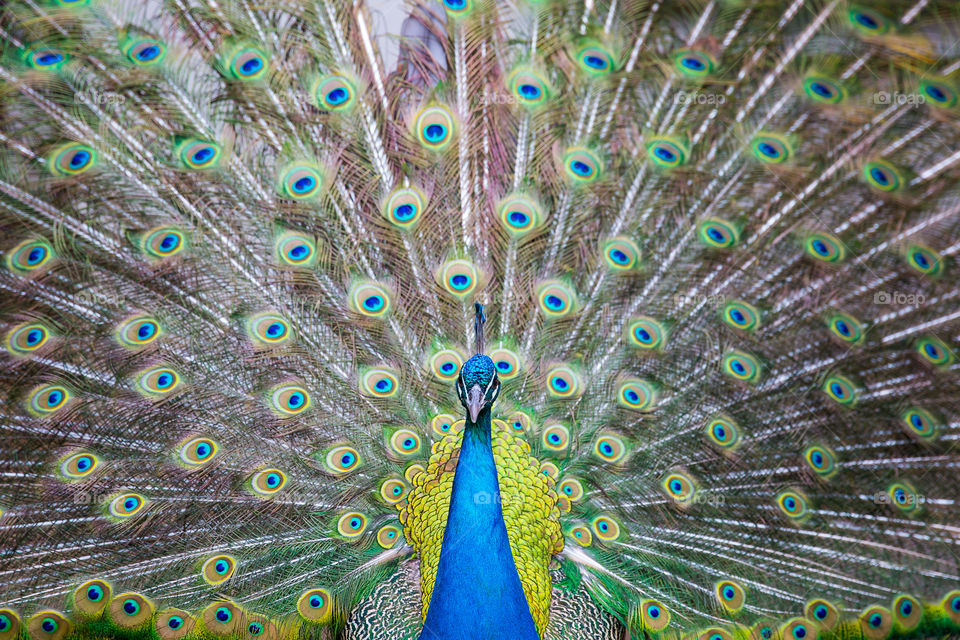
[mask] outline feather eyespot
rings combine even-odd
[[[160,63],[164,58],[166,54],[166,47],[163,42],[150,38],[145,38],[130,42],[126,48],[125,53],[128,59],[134,64],[140,66],[148,66]]]
[[[701,222],[698,227],[698,234],[701,240],[707,245],[715,248],[726,249],[735,246],[739,241],[740,233],[738,228],[730,222],[715,218],[710,218]]]
[[[566,478],[558,484],[558,492],[565,497],[571,502],[575,503],[581,500],[584,495],[584,489],[582,483],[578,480],[574,478]]]
[[[250,480],[250,488],[255,494],[266,497],[274,495],[281,491],[287,483],[288,478],[284,472],[274,468],[268,468],[255,473]]]
[[[640,611],[641,625],[643,629],[653,632],[661,631],[669,626],[671,617],[670,611],[661,603],[655,600],[644,600],[641,604]]]
[[[613,435],[602,435],[596,439],[593,450],[595,455],[605,462],[610,463],[616,463],[621,461],[626,454],[627,448],[625,443],[620,437]]]
[[[473,9],[473,0],[442,0],[444,6],[448,14],[454,17],[462,17],[468,14]]]
[[[710,55],[702,51],[686,49],[676,53],[673,58],[675,66],[683,75],[695,78],[703,78],[711,74],[714,71],[715,63]]]
[[[891,24],[890,20],[877,11],[858,5],[850,6],[848,13],[848,17],[851,24],[855,29],[864,35],[873,36],[882,35],[888,32],[891,28]]]
[[[456,379],[463,365],[464,359],[462,355],[453,349],[443,349],[432,355],[429,361],[429,367],[434,376],[438,379],[444,381],[451,381]]]
[[[94,167],[97,161],[97,152],[90,146],[78,143],[61,146],[48,157],[48,165],[51,173],[55,176],[59,177],[77,175]]]
[[[723,609],[730,613],[734,613],[738,612],[743,608],[745,601],[745,592],[742,586],[731,580],[724,580],[715,584],[715,593],[717,600]]]
[[[382,483],[379,490],[379,493],[382,499],[389,504],[396,504],[402,501],[406,496],[408,488],[403,481],[398,478],[389,478]]]
[[[319,168],[314,165],[306,163],[295,163],[285,166],[280,174],[278,185],[278,191],[281,195],[299,201],[310,200],[320,194],[323,183],[323,177]]]
[[[177,155],[180,160],[181,164],[185,169],[196,170],[203,170],[215,168],[219,162],[222,151],[219,145],[211,141],[196,139],[189,139],[181,143],[177,148]]]
[[[863,170],[863,175],[869,186],[883,192],[893,192],[899,190],[904,182],[904,178],[894,165],[886,161],[879,160],[865,164]]]
[[[663,480],[661,485],[665,491],[668,497],[672,499],[678,506],[685,507],[692,503],[696,494],[696,487],[692,478],[683,472],[676,471],[666,476]]]
[[[822,478],[830,478],[836,471],[836,458],[832,451],[823,446],[815,445],[805,449],[803,456],[804,460],[812,471]]]
[[[386,316],[391,308],[391,296],[385,287],[379,284],[371,282],[354,284],[349,294],[350,305],[352,310],[366,317],[378,318]]]
[[[390,436],[389,443],[391,451],[398,455],[406,457],[413,456],[419,453],[422,445],[421,439],[419,435],[410,429],[398,429]]]
[[[253,47],[243,47],[233,53],[228,64],[230,75],[237,80],[246,81],[255,80],[263,77],[268,67],[266,54],[260,49]]]
[[[605,75],[614,70],[615,63],[613,54],[607,49],[597,44],[587,44],[579,49],[576,54],[576,59],[580,67],[590,75]]]
[[[737,380],[753,384],[759,381],[761,376],[760,364],[756,357],[743,351],[733,350],[724,355],[722,362],[722,370],[724,374]]]
[[[824,232],[810,233],[804,240],[804,249],[809,256],[817,260],[830,263],[835,263],[843,261],[846,256],[846,249],[840,240],[834,235]]]
[[[495,369],[500,380],[505,381],[510,380],[518,376],[521,371],[521,364],[519,355],[515,352],[503,347],[489,351],[489,356],[493,360]]]
[[[535,71],[527,68],[521,68],[512,72],[507,80],[507,85],[519,104],[529,107],[536,107],[542,105],[550,95],[551,91],[547,80]]]
[[[852,406],[856,404],[859,398],[859,391],[850,379],[842,375],[835,374],[826,377],[822,386],[823,391],[827,394],[827,396],[839,404],[847,406]]]
[[[108,506],[108,513],[116,519],[123,520],[131,518],[142,511],[147,503],[146,499],[141,495],[134,493],[125,493],[117,496],[111,500]]]
[[[618,390],[617,400],[620,405],[628,409],[639,411],[647,411],[651,409],[655,406],[657,398],[657,391],[653,384],[647,381],[638,379],[632,379],[622,382]]]
[[[367,370],[361,377],[360,384],[360,394],[366,396],[376,398],[387,398],[395,396],[399,389],[399,376],[393,371],[386,368],[375,368]]]
[[[7,253],[7,263],[10,269],[21,275],[32,275],[41,271],[56,255],[51,245],[44,240],[28,240],[19,244]]]
[[[799,521],[805,518],[808,514],[808,505],[807,498],[797,490],[788,490],[780,493],[776,499],[776,503],[782,513],[788,518],[795,521]]]
[[[438,151],[447,147],[454,137],[455,128],[453,116],[447,108],[439,106],[423,109],[416,118],[415,129],[418,139],[423,146],[429,149]]]
[[[356,538],[363,534],[367,525],[367,519],[364,514],[357,512],[351,512],[343,514],[338,520],[337,527],[338,533],[345,538],[351,539]]]
[[[837,83],[830,79],[823,76],[815,75],[806,78],[803,83],[803,89],[807,96],[816,101],[827,104],[836,104],[842,101],[845,97],[845,93],[842,87]]]
[[[402,535],[400,529],[393,525],[385,525],[377,531],[377,542],[380,547],[384,549],[389,549],[394,547],[399,541]]]
[[[352,82],[342,75],[332,75],[319,79],[315,86],[313,93],[317,106],[323,109],[331,111],[347,111],[354,105],[357,92]]]
[[[919,92],[926,98],[928,103],[936,108],[945,109],[954,107],[958,103],[958,98],[956,90],[945,83],[926,79],[920,82]]]
[[[553,462],[548,460],[543,460],[540,465],[540,473],[556,481],[559,476],[559,469],[557,465]]]
[[[828,326],[832,334],[844,342],[852,344],[859,344],[863,339],[863,325],[851,315],[843,313],[835,313],[828,321]]]
[[[242,612],[234,603],[227,601],[218,601],[212,603],[204,609],[201,615],[204,627],[213,634],[221,636],[231,636],[240,622],[242,617]]]
[[[569,315],[574,311],[576,303],[576,296],[572,288],[564,283],[553,281],[549,281],[544,283],[538,288],[537,298],[541,311],[547,318],[562,318]]]
[[[94,579],[85,582],[78,586],[74,593],[73,601],[75,610],[81,617],[92,618],[101,614],[111,599],[112,588],[106,581]]]
[[[142,244],[143,251],[153,258],[161,259],[170,257],[179,253],[186,247],[186,235],[180,230],[173,227],[158,227],[145,234]]]
[[[65,65],[70,59],[70,55],[63,50],[52,48],[31,48],[26,51],[24,58],[28,65],[35,69],[39,69],[47,71],[59,69]]]
[[[923,439],[930,439],[935,437],[940,424],[929,411],[919,407],[910,407],[901,414],[901,420],[909,433]]]
[[[327,590],[318,588],[309,590],[302,594],[298,600],[297,605],[297,610],[300,616],[309,622],[318,623],[323,623],[330,619],[332,610],[332,599],[330,594]]]
[[[289,342],[293,336],[293,330],[288,321],[278,314],[269,312],[255,315],[250,317],[247,322],[247,334],[256,345],[265,346],[274,346]]]
[[[865,609],[859,616],[859,626],[865,640],[882,640],[889,637],[893,627],[893,618],[890,611],[881,606],[875,605]]]
[[[190,467],[198,467],[206,464],[213,460],[219,451],[219,447],[216,442],[209,438],[203,437],[200,437],[189,440],[180,447],[179,454],[180,461]]]
[[[756,136],[751,142],[751,149],[755,158],[766,164],[780,164],[789,160],[792,155],[792,150],[788,141],[785,137],[769,133],[764,133]]]
[[[410,187],[393,190],[383,207],[383,212],[388,221],[402,229],[410,229],[418,222],[424,211],[426,198],[418,189]]]
[[[836,606],[826,600],[820,599],[815,599],[808,602],[805,608],[805,616],[809,619],[813,620],[823,629],[827,631],[833,630],[839,622],[840,614]]]
[[[475,266],[467,260],[451,260],[443,265],[440,271],[439,280],[446,291],[452,295],[461,298],[468,296],[478,285],[478,272]]]
[[[734,640],[733,637],[727,630],[717,627],[710,627],[696,636],[696,640]]]
[[[516,411],[511,413],[508,419],[508,425],[513,433],[518,434],[526,433],[530,428],[532,424],[532,421],[529,415],[523,411]]]
[[[310,408],[312,404],[310,394],[303,386],[296,384],[285,384],[277,387],[270,393],[270,405],[278,416],[283,417],[288,417],[300,414]]]
[[[568,398],[576,396],[579,392],[580,388],[579,376],[567,365],[556,365],[549,369],[546,375],[546,385],[548,393],[552,396],[558,398]]]
[[[42,347],[47,343],[51,336],[50,332],[45,325],[38,323],[20,324],[7,334],[6,341],[6,345],[11,354],[18,356],[28,356]]]
[[[653,351],[660,348],[664,344],[665,336],[665,328],[660,322],[652,318],[646,317],[641,317],[632,321],[627,327],[627,336],[631,345],[645,350]]]
[[[300,268],[308,268],[314,264],[317,255],[315,240],[307,235],[294,232],[288,232],[281,235],[275,243],[275,250],[280,262],[281,266]]]
[[[593,535],[588,527],[581,525],[573,526],[569,531],[569,533],[578,544],[583,547],[588,547],[592,545],[592,539]]]
[[[599,177],[602,170],[602,165],[598,156],[591,150],[580,147],[573,147],[566,150],[563,156],[563,168],[568,178],[575,183],[588,184],[596,181]]]
[[[943,270],[944,262],[940,254],[928,247],[922,245],[914,244],[907,247],[906,256],[908,264],[911,268],[924,275],[939,276]]]
[[[795,618],[786,622],[780,629],[780,636],[782,640],[815,640],[818,636],[817,628],[809,622],[801,618]]]
[[[545,427],[541,438],[543,446],[548,450],[554,452],[562,452],[566,451],[570,443],[570,433],[567,426],[556,423]]]
[[[138,315],[126,319],[117,327],[115,334],[117,341],[123,346],[135,349],[145,346],[157,339],[161,332],[159,323],[154,317],[146,315]]]
[[[230,579],[234,574],[236,567],[236,560],[232,557],[228,555],[218,555],[212,557],[205,561],[201,569],[201,574],[205,582],[212,586],[220,585]]]
[[[325,465],[328,470],[337,475],[349,473],[356,470],[361,465],[361,459],[357,450],[353,447],[349,445],[340,445],[329,450],[324,458]]]
[[[912,631],[919,625],[923,617],[923,604],[916,598],[906,594],[902,594],[893,599],[891,610],[894,618],[895,625],[900,632],[905,633]]]
[[[62,459],[59,468],[59,472],[62,479],[69,481],[79,480],[88,476],[93,473],[99,464],[99,459],[95,455],[85,452],[79,452],[70,455]]]
[[[892,507],[907,515],[912,515],[918,512],[923,499],[912,486],[905,482],[895,482],[888,487],[886,492],[888,500]]]
[[[928,363],[937,367],[944,367],[948,366],[954,362],[955,358],[953,350],[943,341],[937,337],[928,335],[922,337],[916,341],[915,348],[916,352]]]
[[[594,532],[599,539],[606,541],[612,541],[617,539],[620,535],[621,530],[619,524],[612,518],[606,515],[602,515],[595,518],[591,524]]]
[[[954,624],[960,625],[960,590],[953,590],[945,596],[941,602],[942,609]]]
[[[646,145],[647,154],[651,161],[658,167],[665,169],[669,169],[676,168],[686,163],[688,152],[684,144],[680,141],[672,138],[658,137],[654,137],[649,140]]]
[[[60,612],[52,610],[43,610],[36,613],[29,618],[26,625],[30,638],[37,640],[62,640],[70,635],[71,629],[70,621]]]
[[[735,448],[739,445],[740,441],[739,427],[733,419],[726,416],[718,416],[708,421],[705,430],[706,436],[711,443],[724,450],[731,450]]]
[[[71,401],[72,397],[71,393],[63,386],[57,385],[43,385],[35,389],[30,395],[28,399],[28,408],[33,415],[41,416],[51,414],[63,408]]]
[[[442,437],[453,431],[453,426],[457,421],[453,415],[447,414],[440,414],[433,417],[431,421],[431,425],[433,432],[437,435]]]
[[[628,238],[622,237],[611,239],[604,244],[603,251],[604,260],[609,268],[615,271],[626,271],[634,269],[638,266],[641,253],[640,250],[634,242]]]
[[[506,230],[513,236],[520,237],[528,233],[541,224],[543,213],[540,205],[530,198],[524,195],[512,195],[501,202],[499,206],[500,220]]]
[[[728,326],[745,331],[753,331],[760,325],[760,315],[758,311],[754,306],[742,301],[730,301],[725,304],[722,311],[722,319]]]
[[[136,381],[137,387],[140,392],[147,397],[156,398],[168,395],[178,389],[181,385],[181,381],[179,376],[176,371],[168,367],[160,366],[146,369],[138,374]]]

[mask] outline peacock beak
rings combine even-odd
[[[467,406],[469,417],[471,422],[476,423],[478,415],[483,407],[485,396],[483,389],[479,385],[475,385],[468,391],[467,398]]]

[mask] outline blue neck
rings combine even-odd
[[[539,640],[513,558],[501,509],[497,472],[491,448],[491,416],[488,408],[479,415],[476,425],[467,420],[454,481],[450,506],[433,593],[420,640]]]

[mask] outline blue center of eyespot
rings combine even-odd
[[[346,453],[341,456],[340,462],[342,466],[347,467],[351,466],[355,459],[353,453]]]
[[[825,243],[819,239],[815,239],[812,243],[812,247],[816,253],[822,256],[829,256],[829,249]]]
[[[553,387],[561,391],[565,390],[569,387],[569,383],[565,379],[561,377],[555,377],[552,381]]]
[[[833,98],[833,91],[826,85],[820,82],[815,81],[810,84],[810,87],[813,92],[821,97],[826,98]]]
[[[924,350],[929,357],[934,359],[938,359],[940,357],[939,350],[933,345],[928,343],[924,345]]]
[[[930,265],[929,261],[924,253],[920,251],[916,251],[913,255],[914,262],[922,269],[928,269]]]
[[[816,618],[822,620],[826,618],[828,613],[827,608],[821,605],[821,606],[816,607],[814,614]]]
[[[61,391],[55,390],[49,393],[47,401],[48,406],[55,406],[61,402],[63,395]]]
[[[675,493],[679,494],[683,489],[683,485],[681,481],[677,479],[675,479],[670,482],[670,489]]]
[[[877,628],[883,623],[882,617],[879,613],[875,613],[870,616],[868,621],[871,627]]]
[[[272,488],[279,485],[281,480],[279,475],[275,473],[272,473],[267,476],[266,484]]]
[[[169,628],[176,630],[181,626],[183,622],[182,618],[175,616],[171,616],[168,620],[167,624]]]
[[[359,528],[361,525],[361,521],[357,518],[352,518],[350,521],[350,526],[355,529]]]
[[[519,227],[523,227],[527,225],[529,221],[529,217],[525,214],[518,211],[514,211],[509,213],[508,219],[514,226]]]
[[[124,503],[124,508],[129,511],[135,509],[138,505],[139,501],[134,498],[127,498]]]
[[[51,66],[63,61],[63,55],[58,53],[48,52],[40,55],[35,59],[40,66]]]
[[[567,485],[563,487],[564,494],[565,493],[569,495],[573,493],[573,489],[571,485]]]
[[[630,259],[626,253],[619,249],[614,248],[610,251],[609,255],[614,262],[621,265],[625,265],[629,263]]]
[[[890,184],[890,179],[882,169],[876,168],[872,168],[870,171],[870,175],[873,179],[877,183],[882,186],[886,186]]]
[[[654,606],[650,606],[647,611],[649,617],[655,619],[659,617],[661,613],[659,607]]]
[[[830,387],[833,394],[835,396],[842,399],[846,396],[845,390],[842,385],[836,382],[832,382]]]
[[[139,607],[135,601],[131,599],[129,599],[123,602],[123,609],[127,614],[132,615],[139,611]]]
[[[592,168],[586,163],[579,160],[575,160],[571,162],[570,166],[573,172],[580,176],[586,177],[592,175]]]
[[[226,572],[228,568],[228,564],[224,561],[218,561],[215,566],[216,573],[222,574]]]
[[[689,69],[696,71],[702,71],[706,69],[706,65],[697,57],[689,56],[682,59],[683,66]]]
[[[758,148],[762,154],[766,156],[771,158],[775,158],[779,157],[780,153],[775,146],[767,142],[761,142],[758,146]]]
[[[446,135],[446,129],[444,126],[437,124],[432,124],[425,127],[424,134],[427,140],[431,142],[436,142],[443,139]]]
[[[92,461],[89,457],[83,456],[78,459],[76,464],[78,471],[84,471],[88,469],[92,465]]]
[[[164,373],[157,377],[157,384],[158,388],[163,389],[171,385],[173,381],[173,376],[166,373]]]
[[[725,235],[717,228],[712,226],[707,228],[707,233],[709,237],[717,243],[721,243],[725,241]]]
[[[807,634],[807,631],[805,627],[801,625],[799,625],[794,628],[793,632],[793,636],[799,640],[805,638]]]
[[[27,259],[29,265],[34,265],[38,263],[43,260],[47,253],[45,248],[37,246],[31,249],[28,255],[28,261]]]
[[[498,370],[504,372],[508,372],[512,369],[512,365],[507,361],[503,360],[495,361],[495,365]]]
[[[392,387],[392,382],[388,379],[384,378],[379,380],[375,383],[375,387],[378,391],[383,392],[389,391]]]
[[[646,344],[652,342],[653,338],[651,334],[643,327],[639,327],[635,329],[634,336],[641,342]]]
[[[846,336],[850,336],[851,332],[849,327],[845,321],[841,320],[837,320],[835,324],[836,329],[841,335]]]
[[[411,449],[415,446],[416,442],[411,438],[406,438],[402,443],[403,448],[406,449]]]
[[[960,597],[954,597],[951,602],[951,607],[953,611],[955,611],[960,612]]]
[[[639,402],[640,398],[636,391],[628,388],[625,392],[625,396],[629,403],[634,403],[634,404]]]
[[[51,633],[57,629],[57,624],[53,619],[49,618],[44,618],[41,623],[41,627],[46,633]]]
[[[82,150],[78,150],[71,157],[69,165],[71,169],[77,169],[86,165],[91,160],[91,155],[88,151]]]
[[[226,622],[230,620],[231,614],[229,610],[223,607],[217,609],[216,614],[216,618],[221,622]]]
[[[261,70],[263,66],[263,61],[258,57],[252,57],[244,62],[241,66],[241,73],[245,75],[251,75]]]
[[[467,287],[470,283],[470,279],[467,275],[457,274],[452,277],[450,281],[452,285],[455,289],[461,290]]]
[[[735,595],[735,592],[733,588],[729,586],[724,588],[723,593],[724,598],[728,600],[732,599]]]
[[[714,433],[717,440],[722,441],[726,439],[726,431],[721,424],[717,424],[714,428]]]
[[[170,251],[175,248],[179,245],[179,237],[175,234],[170,234],[164,236],[159,245],[162,250],[166,251]]]
[[[814,451],[811,456],[811,459],[815,467],[821,467],[824,461],[823,456],[819,451]]]
[[[906,600],[901,604],[900,611],[903,616],[908,616],[913,612],[913,607],[910,601]]]
[[[765,640],[769,640],[772,636],[772,631],[769,627],[764,627],[760,632],[761,637],[765,639]]]
[[[603,454],[611,455],[613,452],[612,444],[611,446],[609,443],[604,442],[601,446],[601,450]]]
[[[598,524],[598,529],[602,532],[606,532],[609,528],[609,524],[605,521],[600,521]]]
[[[90,601],[95,602],[99,601],[102,598],[103,594],[102,590],[96,586],[91,586],[87,592],[87,597]]]
[[[732,308],[730,312],[730,316],[735,323],[741,325],[746,323],[746,319],[742,312],[736,308]]]
[[[0,615],[0,632],[4,631],[10,626],[9,619],[6,615]]]
[[[208,456],[211,450],[210,446],[202,443],[198,445],[196,450],[196,454],[198,458],[204,458]]]
[[[919,415],[914,413],[910,415],[910,421],[914,428],[918,430],[922,430],[925,426],[923,419]]]
[[[160,51],[159,47],[155,45],[150,45],[140,50],[136,55],[137,59],[141,61],[149,61],[155,59],[159,55]]]
[[[548,307],[553,310],[559,310],[563,309],[565,305],[563,300],[559,297],[554,295],[549,295],[545,297],[545,302]]]
[[[584,62],[588,67],[599,70],[605,69],[607,66],[607,61],[603,58],[599,56],[595,55],[586,55],[583,59]]]
[[[254,622],[248,626],[248,630],[251,635],[257,635],[261,634],[263,630],[263,626],[259,623]]]
[[[859,12],[855,13],[855,18],[858,23],[867,28],[873,30],[877,29],[879,25],[875,19],[867,14]]]
[[[288,255],[291,259],[297,260],[301,260],[309,254],[310,250],[306,245],[302,244],[297,245],[289,250]]]
[[[329,103],[333,105],[339,105],[344,103],[349,98],[349,94],[343,87],[338,87],[327,93],[326,98]]]
[[[938,86],[934,85],[927,85],[925,88],[925,93],[936,102],[945,102],[948,100],[947,96]]]
[[[315,595],[310,598],[309,603],[312,608],[319,608],[323,603],[322,599]]]
[[[301,194],[308,192],[314,188],[316,184],[316,180],[311,176],[305,176],[298,179],[293,185],[293,189],[296,193]]]
[[[40,342],[43,337],[43,332],[38,329],[31,329],[27,334],[26,343],[27,341],[28,346],[33,346]]]
[[[365,299],[363,303],[365,308],[371,311],[376,311],[380,310],[383,306],[383,298],[375,295],[376,296],[370,296]]]
[[[304,397],[302,393],[296,392],[291,394],[288,400],[288,405],[293,408],[301,406],[304,402]]]
[[[677,157],[675,153],[663,146],[657,146],[654,150],[654,154],[660,159],[665,162],[671,163],[676,161]]]
[[[400,495],[402,492],[402,488],[398,485],[393,487],[392,492],[395,495]]]
[[[739,360],[735,359],[731,361],[731,367],[735,373],[742,375],[746,373],[746,370],[743,364]]]
[[[441,365],[440,369],[445,373],[450,373],[454,371],[456,367],[453,363],[447,362]]]
[[[137,334],[138,338],[142,340],[149,338],[154,335],[156,328],[154,324],[150,322],[144,322],[138,327]]]
[[[521,84],[518,88],[519,93],[525,98],[530,100],[534,100],[540,97],[542,93],[541,89],[535,85],[531,84]]]
[[[192,157],[193,162],[197,164],[203,164],[211,160],[214,155],[214,151],[211,147],[203,147],[195,152]]]
[[[549,434],[548,439],[551,444],[559,444],[561,440],[560,436],[556,433],[553,433]]]
[[[408,221],[415,215],[416,211],[415,207],[410,204],[402,204],[394,209],[394,215],[397,220],[402,221]]]
[[[894,491],[894,497],[896,501],[900,504],[906,503],[906,492],[902,489],[899,488]]]
[[[465,8],[467,0],[444,0],[444,3],[448,8],[456,10],[460,10]]]
[[[284,334],[286,329],[284,324],[279,322],[273,322],[267,327],[266,334],[270,337],[275,338],[280,336]]]

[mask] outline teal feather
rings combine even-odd
[[[958,393],[960,185],[958,7],[951,1],[709,0],[416,0],[409,9],[396,65],[384,63],[379,17],[365,2],[13,0],[0,7],[0,335],[4,336],[0,378],[0,638],[413,638],[422,630],[421,566],[398,510],[466,413],[457,392],[497,380],[492,420],[530,446],[531,468],[551,476],[564,547],[550,562],[548,638],[921,638],[960,635]],[[523,604],[514,590],[509,609],[495,601],[442,624],[441,637],[465,637]],[[500,467],[500,492],[534,497]],[[475,305],[484,304],[486,338],[475,348]],[[459,603],[453,565],[438,596]],[[521,622],[500,620],[503,637],[513,637]],[[443,531],[448,512],[422,516]]]

